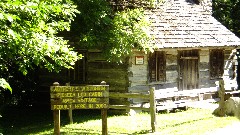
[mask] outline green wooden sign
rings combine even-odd
[[[109,105],[109,86],[107,85],[88,85],[84,86],[51,86],[50,89],[50,96],[51,108],[52,110],[56,110],[83,109],[107,109]]]

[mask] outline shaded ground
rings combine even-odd
[[[53,127],[52,111],[48,108],[43,109],[43,108],[9,108],[4,112],[2,114],[3,118],[0,118],[0,129],[1,129],[0,133],[12,135],[16,135],[29,133],[36,134],[41,131],[51,131]],[[166,118],[161,118],[160,120],[163,127],[158,129],[156,133],[149,133],[149,130],[145,130],[145,128],[133,134],[150,134],[154,135],[163,134],[167,134],[165,128],[170,128],[172,132],[172,130],[176,130],[176,127],[179,131],[184,130],[189,128],[189,126],[192,126],[192,131],[198,133],[197,129],[198,130],[203,129],[196,125],[204,121],[208,120],[208,124],[212,123],[214,125],[216,122],[216,118],[212,116],[209,112],[213,111],[214,109],[218,107],[218,104],[213,104],[205,101],[200,102],[195,102],[190,105],[190,107],[198,108],[202,108],[212,110],[207,112],[208,116],[206,119],[205,116],[195,120],[187,119],[196,117],[197,113],[191,113],[186,116],[185,111],[183,112],[184,116],[176,117],[174,118],[175,114],[165,114],[170,116]],[[75,117],[74,118],[74,122],[78,123],[82,123],[89,120],[100,119],[100,112],[98,109],[96,112],[91,110],[90,112],[86,110],[79,110],[74,112]],[[206,135],[219,135],[223,134],[225,135],[230,133],[233,135],[238,133],[237,130],[240,126],[240,122],[235,122],[235,123],[224,128],[215,129],[206,133]],[[68,130],[68,127],[64,127],[69,121],[67,116],[67,111],[61,111],[61,126],[66,129],[62,134],[68,134],[67,130],[68,132],[72,127],[71,131],[76,130],[76,134],[79,133],[79,129],[71,126]],[[90,132],[86,130],[78,124],[81,128],[85,130],[80,133]],[[136,124],[134,120],[130,121],[130,125]],[[118,123],[111,123],[109,120],[109,129],[110,125],[115,125]],[[146,118],[147,123],[149,123],[149,114]],[[97,124],[88,122],[91,126],[96,127],[92,124]],[[166,121],[170,121],[171,122],[170,126]],[[223,120],[225,118],[219,118],[219,120]],[[201,125],[206,125],[205,123]],[[191,112],[191,108],[189,111]],[[100,123],[101,126],[101,120]],[[166,124],[163,123],[166,122]],[[182,113],[177,113],[180,114]],[[115,126],[118,127],[120,126]],[[89,128],[92,129],[94,128]]]
[[[51,130],[53,127],[53,114],[50,108],[44,107],[46,108],[37,107],[27,108],[23,108],[7,107],[2,113],[0,119],[0,135],[1,135],[1,133],[4,135],[19,135],[23,134],[27,132],[32,133],[37,133],[41,131],[47,130]],[[99,119],[100,116],[95,114],[100,114],[99,110],[90,111],[84,110],[85,111],[79,110],[72,114],[74,118],[74,115],[83,116],[81,117],[77,117],[73,120],[80,123],[86,121],[90,119]],[[69,123],[67,111],[61,111],[61,126],[65,125]]]

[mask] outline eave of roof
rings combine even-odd
[[[171,0],[162,5],[157,8],[145,11],[145,13],[149,18],[152,24],[151,29],[151,34],[154,38],[153,44],[158,48],[182,48],[205,47],[221,47],[232,46],[230,47],[236,46],[236,47],[240,45],[240,39],[224,26],[213,17],[212,17],[210,13],[206,12],[201,5],[194,4],[183,0]]]

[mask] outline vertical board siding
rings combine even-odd
[[[199,86],[199,50],[184,50],[182,51],[178,51],[179,69],[179,90],[186,90],[197,89]]]

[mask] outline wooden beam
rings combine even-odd
[[[107,121],[107,109],[101,109],[101,113],[102,123],[102,135],[108,135]],[[99,84],[102,85],[106,85],[106,83],[107,82],[103,81]]]
[[[154,133],[156,130],[156,107],[155,96],[154,92],[155,94],[155,89],[153,86],[150,90],[150,107],[151,121],[152,132]]]
[[[197,57],[182,57],[179,59],[190,59],[188,60],[196,59],[200,59]]]
[[[136,98],[149,99],[149,96],[151,95],[147,94],[135,93],[118,93],[110,92],[109,95],[110,98]]]
[[[54,135],[60,135],[60,110],[53,110],[53,114],[54,124]],[[58,82],[54,82],[53,85],[54,86],[59,86],[59,83]]]
[[[109,105],[109,108],[116,109],[123,109],[130,110],[128,109],[140,110],[149,111],[149,108],[139,107],[134,106],[120,105]]]

